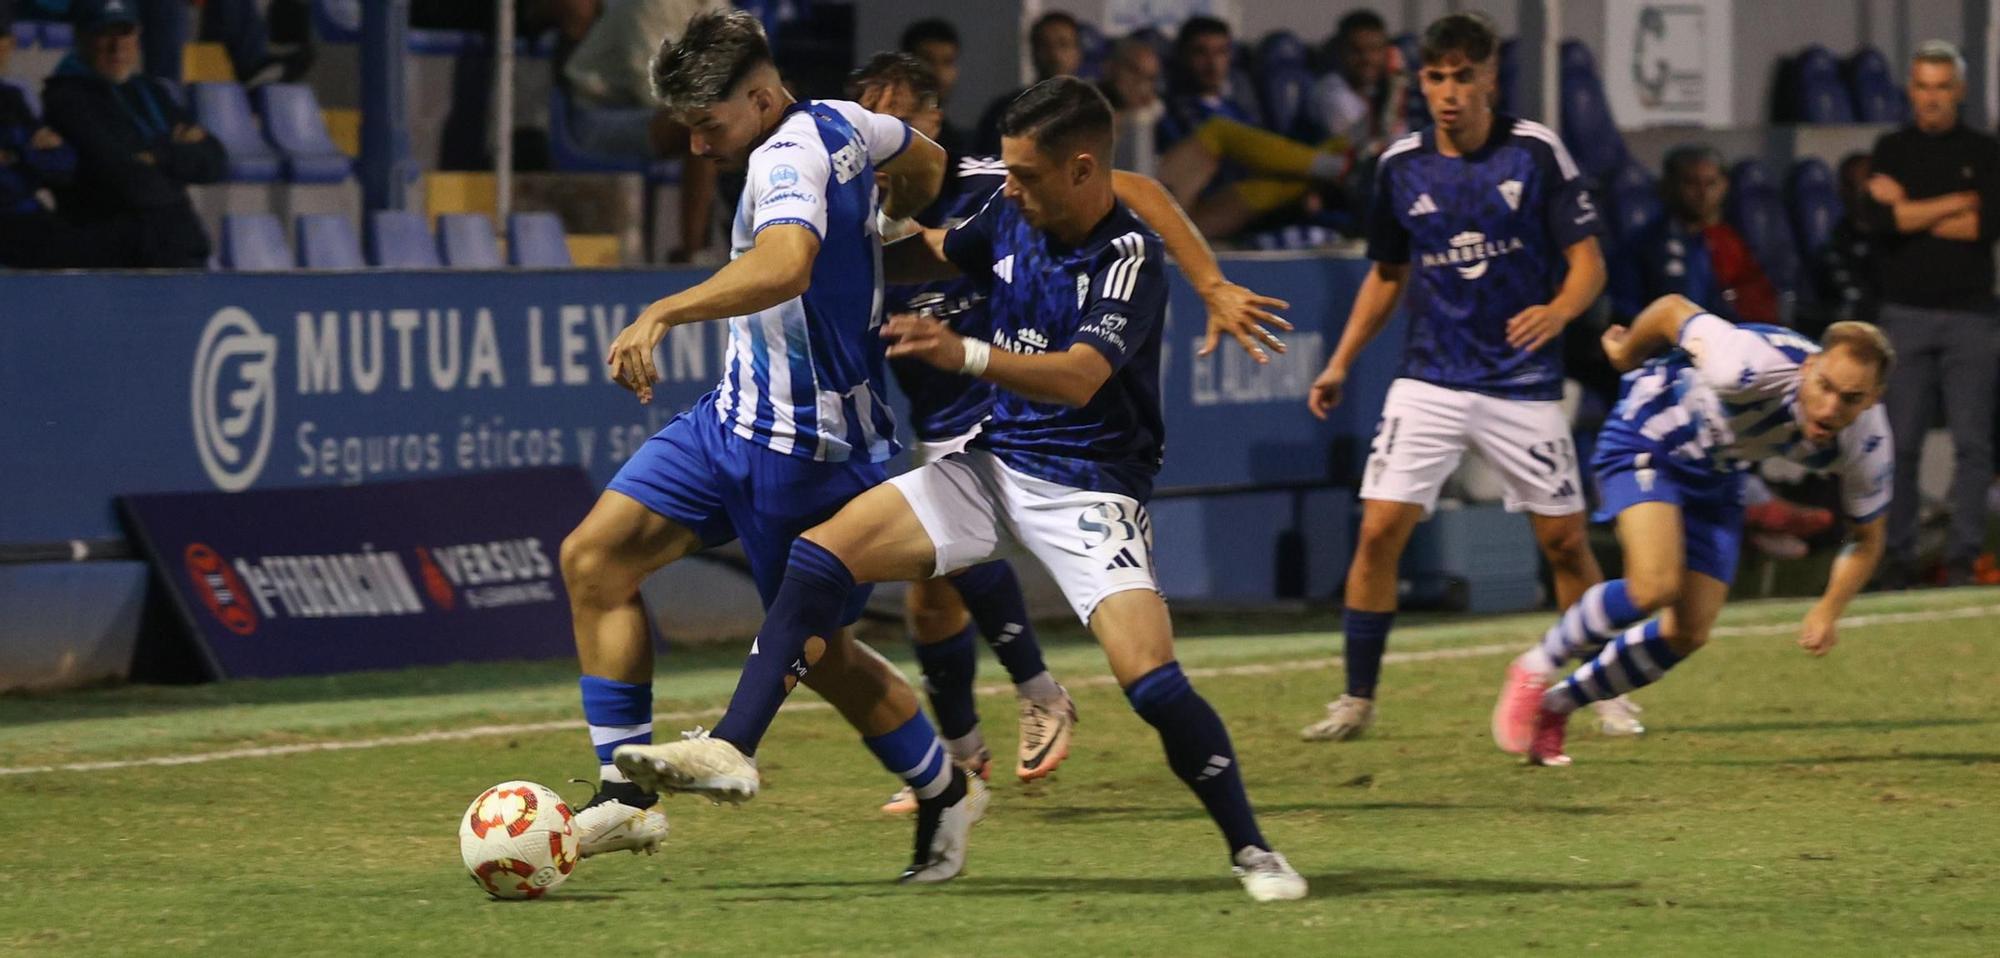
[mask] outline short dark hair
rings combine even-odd
[[[1031,45],[1045,28],[1051,26],[1066,26],[1074,32],[1080,32],[1080,23],[1074,16],[1064,11],[1057,10],[1045,13],[1032,22],[1028,31],[1027,37]]]
[[[1332,40],[1337,44],[1344,43],[1356,33],[1363,31],[1387,32],[1386,20],[1371,9],[1357,9],[1338,19]]]
[[[746,76],[759,67],[774,63],[762,24],[755,15],[730,9],[704,14],[693,18],[678,43],[663,45],[650,63],[653,93],[669,111],[678,112],[705,108],[729,97]]]
[[[1433,22],[1425,30],[1419,43],[1419,59],[1422,64],[1432,64],[1442,61],[1448,54],[1458,53],[1471,63],[1483,63],[1492,58],[1498,50],[1499,40],[1491,21],[1481,14],[1467,12],[1447,15]]]
[[[899,43],[899,49],[906,53],[915,53],[922,44],[929,42],[945,42],[955,47],[962,47],[959,33],[951,22],[941,18],[925,18],[911,23],[902,34]]]
[[[921,98],[929,98],[934,104],[941,94],[938,77],[928,64],[912,54],[903,52],[882,52],[874,55],[869,61],[848,76],[846,91],[850,98],[859,99],[869,86],[905,84]]]
[[[1210,35],[1220,35],[1228,39],[1233,34],[1227,23],[1215,17],[1203,15],[1197,15],[1186,20],[1177,32],[1175,40],[1176,56],[1185,56],[1191,45],[1197,40]]]
[[[1058,76],[1040,82],[1030,87],[1008,105],[1002,117],[1000,132],[1003,137],[1033,137],[1041,150],[1052,155],[1060,155],[1083,140],[1091,140],[1100,148],[1107,148],[1113,139],[1113,114],[1111,106],[1096,86],[1074,77]]]
[[[1706,144],[1696,143],[1676,145],[1668,151],[1662,162],[1662,185],[1671,185],[1690,167],[1703,162],[1713,162],[1720,170],[1725,165],[1721,153],[1713,147]]]

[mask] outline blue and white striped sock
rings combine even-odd
[[[913,717],[897,728],[882,735],[864,738],[864,743],[890,772],[903,779],[912,789],[919,800],[932,799],[944,792],[951,782],[950,769],[944,745],[920,708]]]
[[[626,778],[612,762],[613,751],[622,744],[650,744],[652,737],[652,683],[633,684],[585,674],[580,680],[583,709],[596,755],[600,765],[600,780],[609,783],[626,782]]]
[[[1671,649],[1661,634],[1660,620],[1654,619],[1633,627],[1605,646],[1599,654],[1576,669],[1569,677],[1545,692],[1543,708],[1556,712],[1568,712],[1592,702],[1611,699],[1656,682],[1684,658]]]
[[[1630,601],[1625,580],[1619,579],[1603,582],[1591,587],[1578,601],[1563,613],[1557,624],[1550,629],[1531,656],[1539,654],[1538,666],[1544,671],[1556,670],[1573,659],[1592,656],[1606,643],[1622,631],[1645,618],[1647,614]]]

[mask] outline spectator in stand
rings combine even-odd
[[[915,56],[929,66],[936,78],[938,89],[938,104],[941,109],[948,107],[959,73],[958,62],[962,47],[958,32],[952,23],[942,18],[931,18],[917,21],[909,25],[902,34],[899,45],[901,51]],[[963,155],[968,145],[964,132],[941,115],[933,138],[953,158]]]
[[[1037,18],[1030,27],[1028,37],[1036,83],[1059,75],[1074,75],[1082,64],[1082,50],[1078,21],[1071,14],[1061,11],[1050,11]],[[994,100],[984,112],[979,122],[973,150],[982,155],[998,155],[1001,151],[1000,123],[1007,107],[1025,90],[1025,86],[1009,92]]]
[[[1877,140],[1864,215],[1879,242],[1880,324],[1899,354],[1884,394],[1896,446],[1895,498],[1890,507],[1884,586],[1905,586],[1914,580],[1919,497],[1916,476],[1923,440],[1941,400],[1956,458],[1949,496],[1951,519],[1943,572],[1947,585],[1972,582],[1984,548],[1988,490],[1994,474],[1993,440],[1996,388],[2000,375],[2000,316],[1995,316],[1993,244],[2000,235],[2000,141],[1960,123],[1959,108],[1965,94],[1965,62],[1955,46],[1942,40],[1921,44],[1911,63],[1908,90],[1913,123]]]
[[[1844,212],[1834,227],[1831,239],[1810,264],[1819,304],[1812,323],[1800,323],[1800,331],[1815,338],[1831,322],[1852,320],[1876,323],[1879,309],[1879,289],[1873,261],[1877,240],[1863,211],[1868,195],[1867,183],[1873,173],[1869,155],[1855,152],[1842,160],[1836,173]]]
[[[1233,91],[1229,88],[1234,49],[1230,28],[1221,20],[1207,16],[1194,16],[1185,22],[1176,36],[1174,86],[1176,93],[1168,99],[1167,112],[1159,127],[1158,142],[1163,151],[1192,135],[1205,120],[1218,117],[1249,125],[1255,125],[1255,115],[1234,97],[1250,95],[1250,91]]]
[[[668,254],[671,262],[687,262],[707,248],[717,181],[714,163],[691,155],[687,128],[657,106],[651,84],[651,61],[662,43],[677,39],[696,15],[729,8],[728,0],[604,0],[601,13],[563,63],[561,73],[574,105],[574,128],[581,146],[589,152],[621,157],[682,158],[679,247]]]
[[[1141,38],[1128,36],[1117,41],[1110,52],[1100,88],[1115,111],[1114,168],[1154,176],[1158,168],[1158,152],[1155,148],[1156,127],[1166,109],[1159,95],[1162,66],[1155,49]]]
[[[156,268],[202,268],[210,253],[210,241],[189,199],[187,184],[218,182],[226,173],[226,157],[220,144],[196,123],[159,80],[139,74],[139,29],[134,0],[79,0],[75,5],[78,47],[60,63],[46,84],[43,98],[46,123],[73,146],[80,161],[74,183],[56,193],[63,216],[84,229],[133,230],[139,238],[121,266]]]
[[[1734,323],[1779,323],[1777,291],[1739,234],[1721,218],[1728,183],[1720,154],[1707,145],[1682,145],[1671,150],[1663,162],[1662,190],[1668,214],[1641,231],[1615,264],[1612,288],[1614,314],[1627,322],[1655,299],[1672,292],[1703,304]]]
[[[1314,84],[1307,105],[1313,122],[1326,136],[1343,138],[1364,155],[1379,153],[1389,142],[1408,131],[1403,98],[1407,95],[1408,73],[1396,48],[1389,42],[1384,19],[1373,10],[1361,9],[1343,15],[1326,47],[1326,60],[1333,68]]]

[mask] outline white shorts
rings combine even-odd
[[[912,447],[911,468],[915,469],[940,460],[953,453],[965,450],[970,440],[980,434],[983,427],[983,423],[975,424],[965,433],[947,439],[935,441],[917,440]]]
[[[1113,593],[1141,589],[1160,591],[1151,560],[1151,524],[1144,506],[1132,497],[1072,488],[1013,471],[988,450],[972,448],[889,479],[904,495],[928,535],[937,555],[934,576],[942,576],[1020,550],[1033,555],[1047,570],[1086,627],[1098,603]]]
[[[1468,449],[1475,450],[1502,475],[1506,509],[1560,517],[1582,512],[1585,506],[1575,448],[1560,401],[1510,400],[1399,377],[1389,388],[1367,463],[1360,498],[1421,505],[1427,516],[1434,509],[1441,489]]]

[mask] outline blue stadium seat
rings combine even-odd
[[[439,255],[438,244],[421,214],[407,211],[374,211],[367,215],[367,237],[370,260],[376,267],[401,269],[440,269],[443,265]]]
[[[1867,123],[1901,123],[1907,120],[1908,103],[1905,93],[1895,80],[1886,58],[1879,49],[1864,46],[1854,51],[1844,67],[1856,121]]]
[[[1664,205],[1656,178],[1641,163],[1629,161],[1615,175],[1608,190],[1612,213],[1610,223],[1613,243],[1627,243],[1650,224],[1664,215]]]
[[[1252,124],[1269,127],[1258,100],[1259,81],[1253,66],[1253,59],[1248,44],[1235,44],[1229,80],[1230,99],[1249,113]]]
[[[321,40],[331,43],[350,44],[359,42],[362,15],[361,0],[312,0],[312,18],[315,31]]]
[[[300,183],[337,183],[348,180],[354,165],[332,142],[313,89],[308,85],[271,83],[259,87],[256,94],[269,138],[281,152],[288,181]]]
[[[1751,159],[1738,162],[1730,171],[1731,183],[1725,206],[1725,218],[1739,233],[1779,293],[1781,320],[1788,320],[1800,294],[1800,257],[1779,189],[1769,170],[1761,161]]]
[[[0,77],[0,83],[4,83],[16,89],[22,96],[31,114],[39,120],[42,114],[40,97],[35,85],[31,82],[10,77]]]
[[[636,172],[645,174],[649,182],[670,182],[678,179],[679,165],[677,161],[655,161],[647,158],[615,156],[587,151],[577,140],[574,117],[575,108],[568,93],[557,84],[550,92],[548,136],[551,164],[555,170],[563,172]]]
[[[38,44],[40,37],[40,32],[36,23],[23,20],[12,24],[11,31],[17,50],[22,50],[34,47]]]
[[[1430,126],[1431,122],[1427,104],[1421,92],[1419,77],[1421,66],[1419,54],[1420,44],[1416,34],[1404,33],[1393,37],[1390,42],[1396,47],[1408,72],[1408,84],[1405,99],[1405,116],[1409,129],[1415,130]]]
[[[1787,195],[1791,223],[1799,254],[1810,261],[1832,241],[1834,229],[1844,213],[1835,175],[1825,162],[1817,158],[1806,158],[1795,163],[1787,178]]]
[[[411,28],[407,35],[407,48],[418,55],[455,56],[483,50],[489,45],[483,36],[467,31]]]
[[[445,214],[438,218],[438,245],[441,258],[446,267],[453,269],[498,269],[504,266],[491,220],[487,215],[478,213]]]
[[[242,272],[262,272],[285,271],[295,268],[292,253],[286,241],[284,228],[278,218],[270,213],[227,214],[223,217],[218,261],[221,269]]]
[[[1311,57],[1311,49],[1294,31],[1280,29],[1267,34],[1257,45],[1256,62],[1260,70],[1266,70],[1281,65],[1309,68]]]
[[[39,39],[40,46],[46,49],[67,49],[74,46],[74,27],[68,22],[45,22],[40,24]]]
[[[530,212],[510,215],[508,222],[508,254],[513,266],[533,268],[566,268],[574,266],[566,242],[564,225],[557,214],[550,212]]]
[[[1315,78],[1303,63],[1278,63],[1260,67],[1257,92],[1268,128],[1278,133],[1306,140],[1320,139],[1308,127],[1312,125],[1307,103]]]
[[[1801,122],[1819,124],[1854,123],[1854,115],[1846,84],[1842,81],[1839,64],[1833,54],[1821,46],[1813,45],[1800,52],[1793,65],[1796,87],[1795,117]]]
[[[228,157],[229,178],[236,181],[269,182],[280,179],[282,164],[277,153],[264,139],[243,87],[234,83],[197,83],[191,85],[192,111],[200,124],[221,143]]]
[[[1580,168],[1595,185],[1610,184],[1628,164],[1629,158],[1622,136],[1612,114],[1593,58],[1588,48],[1579,41],[1564,41],[1561,46],[1559,76],[1561,96],[1560,115],[1562,137]]]
[[[303,214],[297,218],[296,229],[299,267],[316,270],[357,270],[365,268],[359,240],[351,223],[344,214]]]
[[[1096,24],[1086,19],[1078,22],[1078,39],[1082,58],[1077,75],[1082,78],[1095,80],[1101,77],[1104,64],[1108,58],[1111,44]]]

